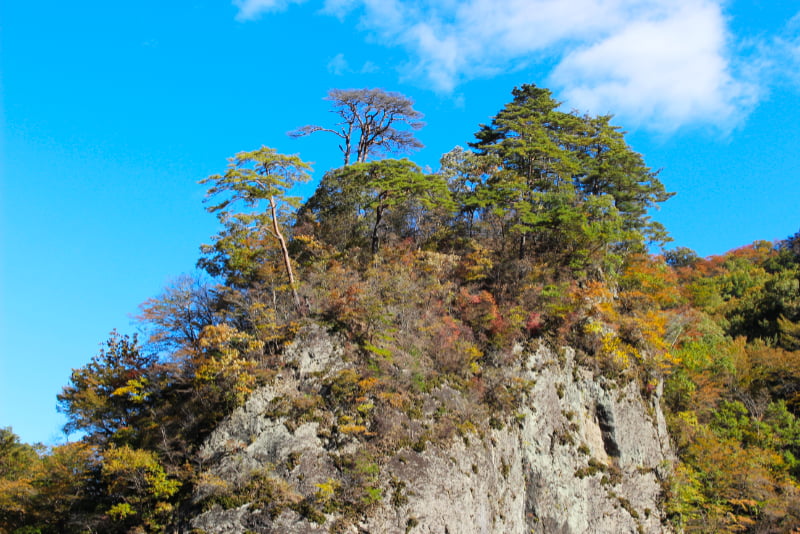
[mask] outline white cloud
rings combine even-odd
[[[463,81],[509,71],[537,61],[556,62],[548,81],[568,106],[597,113],[609,112],[665,131],[696,122],[729,128],[749,113],[758,95],[754,84],[743,82],[732,63],[731,41],[720,0],[439,0],[324,0],[322,12],[341,18],[358,16],[358,26],[386,45],[404,47],[411,57],[404,73],[406,77],[427,79],[432,87],[441,92],[452,92]],[[298,0],[236,0],[250,7],[248,18],[266,9],[276,10]]]
[[[240,9],[236,17],[238,20],[243,21],[256,19],[263,13],[283,11],[287,9],[290,4],[300,4],[307,0],[233,0],[233,4]]]
[[[375,73],[380,71],[380,67],[372,61],[365,61],[360,70],[360,73],[364,74],[368,74]]]
[[[788,79],[790,83],[800,85],[800,11],[787,23],[782,34],[776,37],[773,45],[769,50],[771,56],[767,61],[771,63],[772,70],[779,71],[774,74],[781,79]]]
[[[724,128],[732,127],[751,109],[756,100],[756,88],[752,84],[737,80],[732,75],[730,63],[724,55],[727,37],[719,7],[709,2],[685,2],[657,18],[631,22],[617,32],[597,42],[585,45],[567,53],[549,77],[552,84],[571,105],[598,113],[612,112],[662,130],[670,130],[691,122],[715,123]]]
[[[337,76],[341,76],[349,73],[370,74],[375,73],[380,71],[380,67],[371,61],[365,61],[359,70],[352,68],[343,53],[338,53],[328,62],[327,67],[328,72]]]
[[[340,76],[344,74],[350,70],[348,63],[345,58],[343,53],[339,53],[335,56],[328,62],[327,67],[328,72],[335,75]]]
[[[326,0],[324,5],[323,12],[327,14],[333,15],[341,19],[343,19],[346,15],[360,4],[361,0]]]

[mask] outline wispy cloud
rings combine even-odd
[[[712,124],[725,129],[733,126],[750,112],[758,97],[758,86],[741,74],[731,49],[733,42],[722,9],[722,0],[503,0],[324,0],[321,12],[341,18],[358,16],[358,26],[387,45],[404,47],[410,54],[405,76],[427,79],[434,89],[448,94],[464,81],[516,69],[534,63],[555,64],[546,81],[570,107],[597,113],[612,111],[628,121],[667,131],[689,124]],[[280,9],[297,0],[237,0],[243,12],[248,6],[247,17],[252,17],[263,11]]]
[[[349,71],[349,66],[347,61],[345,58],[343,53],[338,53],[329,61],[327,65],[327,69],[330,73],[335,75],[340,76],[344,74]]]
[[[375,73],[380,71],[380,67],[376,64],[371,61],[365,61],[360,70],[360,73],[364,74],[368,74]]]
[[[233,0],[233,4],[239,9],[236,19],[242,21],[257,19],[264,13],[283,11],[287,9],[292,4],[298,4],[303,3],[307,0]]]
[[[365,61],[361,68],[356,69],[351,67],[343,53],[338,53],[327,63],[327,71],[334,75],[339,76],[351,73],[368,74],[379,72],[380,68],[374,63],[370,61]]]
[[[786,79],[791,83],[800,86],[800,12],[798,12],[787,24],[781,33],[774,39],[774,43],[768,50],[772,53],[767,57],[772,71],[776,71],[776,76],[782,79]]]

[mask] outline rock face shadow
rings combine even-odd
[[[600,403],[598,403],[595,408],[596,418],[601,431],[602,439],[605,452],[610,457],[615,458],[619,458],[621,453],[619,445],[615,437],[616,432],[613,413],[607,407]]]

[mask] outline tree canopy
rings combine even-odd
[[[277,240],[280,246],[285,268],[296,306],[300,309],[301,305],[285,238],[281,230],[279,220],[279,209],[287,206],[296,207],[299,199],[288,196],[288,192],[296,183],[308,181],[309,177],[306,171],[311,167],[298,157],[278,154],[274,149],[263,147],[257,151],[241,152],[232,158],[227,172],[223,175],[214,175],[199,182],[212,184],[207,193],[207,198],[227,195],[220,203],[211,206],[207,209],[212,212],[221,212],[222,219],[227,222],[229,215],[228,206],[237,201],[243,201],[247,206],[256,207],[261,200],[267,200],[272,228],[263,228]],[[238,217],[240,222],[259,221],[258,217],[245,217]]]
[[[378,252],[381,229],[389,216],[393,216],[395,233],[410,238],[418,229],[417,209],[450,209],[454,207],[445,180],[439,175],[425,175],[419,166],[406,159],[398,160],[388,159],[373,162],[353,164],[327,173],[316,192],[304,206],[300,216],[310,217],[327,228],[338,226],[352,233],[361,225],[368,225],[369,247],[373,255]]]
[[[619,128],[610,124],[610,116],[595,117],[563,112],[549,90],[530,85],[523,85],[512,92],[513,98],[493,119],[489,125],[482,125],[471,145],[480,156],[497,165],[497,171],[490,173],[475,191],[480,206],[504,219],[510,233],[518,236],[520,255],[524,255],[529,236],[552,247],[556,243],[586,242],[582,247],[599,246],[616,252],[627,250],[642,251],[646,242],[663,243],[667,238],[662,225],[649,219],[648,211],[672,196],[643,161],[642,157],[627,145]]]
[[[332,102],[334,112],[341,120],[332,128],[315,125],[307,125],[288,133],[293,137],[305,136],[319,131],[332,133],[340,138],[342,143],[339,147],[343,154],[345,167],[350,164],[352,155],[355,149],[356,162],[365,163],[369,157],[383,154],[404,153],[424,146],[413,136],[413,130],[418,130],[425,124],[421,122],[422,114],[413,108],[414,102],[404,95],[379,89],[331,89],[325,99]]]

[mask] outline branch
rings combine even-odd
[[[300,128],[291,131],[286,134],[293,138],[297,138],[301,137],[306,136],[319,131],[328,132],[332,133],[344,139],[345,135],[338,131],[314,125],[307,125]]]

